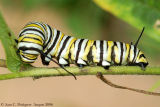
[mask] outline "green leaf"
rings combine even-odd
[[[154,0],[119,0],[94,0],[95,3],[105,10],[108,11],[114,15],[140,30],[141,30],[144,25],[146,28],[145,33],[147,33],[150,37],[159,42],[160,42],[160,5],[157,4],[160,4],[160,1]]]
[[[14,42],[15,37],[11,31],[10,31],[5,22],[3,18],[1,12],[0,15],[0,39],[4,48],[6,55],[7,65],[8,69],[12,72],[18,72],[20,70],[22,62],[21,61],[19,57],[17,56],[16,51],[16,45],[15,40]]]

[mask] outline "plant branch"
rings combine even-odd
[[[102,74],[109,75],[160,75],[160,67],[147,67],[146,71],[142,71],[139,67],[125,66],[118,66],[110,67],[110,69],[109,70],[105,70],[105,69],[101,67],[96,66],[94,67],[85,67],[81,69],[77,67],[66,67],[66,69],[77,76],[80,75],[95,75],[98,73],[96,72],[101,72]],[[30,77],[41,77],[58,76],[72,76],[62,69],[58,67],[50,68],[41,68],[33,67],[29,67],[28,69],[21,72],[12,73],[6,74],[1,74],[0,76],[0,80],[4,80],[17,78]]]
[[[144,90],[132,88],[123,86],[117,85],[113,83],[104,77],[101,72],[98,72],[96,76],[100,79],[105,83],[110,86],[115,88],[124,89],[136,92],[150,95],[159,96],[160,96],[160,93],[152,92]]]

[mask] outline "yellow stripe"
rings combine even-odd
[[[58,52],[57,51],[60,44],[60,43],[63,37],[64,37],[64,33],[61,32],[61,36],[57,44],[55,51],[53,52],[52,56],[54,56],[55,55],[57,57],[58,56]],[[56,55],[55,54],[56,54]]]
[[[43,25],[45,28],[46,30],[47,28],[45,24],[44,23]],[[42,24],[42,23],[41,22],[41,24]]]
[[[119,57],[119,51],[117,46],[114,47],[115,57],[115,61],[116,63],[120,63],[120,61],[118,55]],[[113,60],[114,60],[114,59],[113,58]]]
[[[67,46],[67,50],[64,57],[65,59],[69,59],[68,54],[69,54],[69,50],[71,46],[74,42],[75,41],[78,39],[74,38],[73,38],[70,43],[68,47]]]
[[[41,45],[42,46],[43,45],[42,42],[41,42],[38,40],[37,40],[30,38],[25,38],[21,41],[26,42],[30,42]]]
[[[134,56],[134,53],[131,47],[130,51],[129,55],[130,54],[129,62],[130,61],[131,63],[134,57],[131,56]]]
[[[93,57],[93,61],[94,63],[98,63],[99,62],[97,58],[96,47],[97,46],[93,45],[92,50]]]
[[[37,55],[26,54],[25,56],[28,58],[32,60],[37,58]]]
[[[126,52],[125,56],[125,60],[126,62],[129,54],[129,50],[130,48],[129,44],[126,44]]]
[[[18,42],[19,42],[26,36],[24,35],[18,38]]]
[[[28,63],[30,63],[30,61],[24,60],[22,57],[22,61]]]
[[[114,45],[113,41],[106,41],[108,42],[108,46],[107,57],[107,61],[111,62],[111,58],[112,46]]]
[[[44,29],[39,25],[32,23],[34,24],[29,24],[24,27],[24,28],[31,27],[36,27],[42,30],[43,32],[44,33],[45,33]]]
[[[86,47],[84,52],[83,55],[82,59],[86,61],[89,60],[87,58],[88,52],[89,54],[90,49],[92,46],[94,42],[93,40],[88,40],[87,47]]]
[[[28,54],[24,54],[20,49],[20,55],[22,55],[26,57],[31,60],[38,58],[37,57],[37,55]],[[23,58],[22,60],[24,61]]]
[[[27,34],[25,35],[24,35],[18,38],[19,43],[24,37],[30,37],[39,39],[43,44],[43,40],[40,36],[33,34]]]
[[[74,60],[75,60],[74,51],[75,47],[74,42],[71,46],[70,51],[71,55],[71,59]]]
[[[147,63],[147,59],[143,57],[139,58],[141,54],[143,54],[142,50],[141,52],[140,50],[138,57],[137,58],[138,62],[142,62]]]

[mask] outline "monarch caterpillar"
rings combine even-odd
[[[68,71],[63,67],[68,66],[72,63],[75,63],[77,66],[82,67],[88,65],[92,65],[92,64],[104,67],[105,69],[109,69],[110,66],[115,65],[130,65],[134,66],[135,65],[139,66],[144,70],[146,69],[145,68],[148,64],[148,62],[142,51],[140,51],[137,47],[139,41],[141,37],[144,30],[144,27],[135,45],[121,42],[108,41],[102,40],[94,40],[82,39],[78,39],[74,37],[66,35],[60,31],[56,29],[52,29],[48,24],[46,24],[39,22],[31,22],[27,24],[26,24],[22,30],[21,31],[17,40],[16,41],[18,44],[18,52],[22,60],[23,61],[27,63],[33,63],[37,59],[38,55],[41,55],[41,59],[43,64],[45,65],[49,65],[49,62],[52,61],[58,64],[59,65],[68,72]],[[58,63],[52,59],[53,58],[55,58],[58,62]],[[69,73],[73,75],[73,74],[69,72]]]

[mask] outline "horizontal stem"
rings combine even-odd
[[[125,66],[116,66],[110,67],[110,69],[109,70],[105,70],[104,68],[96,66],[97,67],[85,67],[81,69],[77,67],[66,67],[66,69],[76,75],[76,76],[81,75],[96,75],[98,71],[99,72],[100,72],[107,75],[160,75],[160,67],[147,67],[145,71],[143,71],[139,68],[141,67]],[[71,76],[67,72],[62,69],[58,67],[54,68],[41,68],[31,67],[30,69],[20,72],[15,73],[3,74],[0,75],[0,80],[12,79],[16,78],[31,77],[40,77],[57,76]]]

